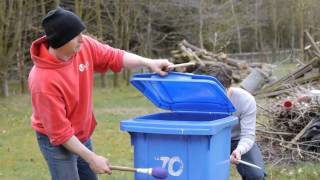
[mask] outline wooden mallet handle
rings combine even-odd
[[[196,65],[196,62],[189,62],[187,63],[175,64],[168,67],[170,69],[181,67],[185,67],[189,66]]]
[[[166,169],[157,167],[155,168],[134,168],[119,166],[109,166],[111,170],[115,170],[126,171],[139,173],[146,174],[150,175],[158,179],[165,179],[168,175]]]
[[[120,166],[109,166],[111,170],[115,170],[124,171],[136,172],[136,169],[135,168]]]

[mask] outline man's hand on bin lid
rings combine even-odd
[[[162,76],[163,76],[167,75],[168,71],[172,70],[168,67],[172,65],[174,65],[166,59],[153,59],[155,60],[148,61],[148,65],[147,65],[153,72],[157,73]]]

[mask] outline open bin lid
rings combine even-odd
[[[121,130],[129,132],[144,133],[164,134],[187,135],[214,135],[221,131],[221,130],[226,128],[230,128],[238,123],[238,118],[234,116],[228,116],[228,117],[212,121],[197,121],[195,124],[195,121],[168,121],[151,119],[145,120],[147,119],[138,119],[121,121],[120,126]]]
[[[131,84],[144,94],[150,101],[158,107],[166,110],[179,111],[187,111],[210,112],[219,112],[228,113],[235,112],[236,110],[227,96],[223,86],[217,79],[211,76],[190,74],[191,73],[183,73],[171,72],[166,76],[161,76],[157,74],[153,73],[137,74],[133,76],[131,80]]]

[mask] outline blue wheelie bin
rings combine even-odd
[[[120,126],[121,130],[129,133],[131,137],[131,142],[134,147],[134,166],[137,168],[144,168],[161,167],[166,169],[168,173],[167,180],[225,180],[229,179],[231,135],[231,130],[234,125],[238,123],[237,117],[231,115],[235,110],[226,93],[221,83],[211,76],[177,73],[171,72],[167,76],[163,77],[156,74],[138,74],[132,77],[131,81],[132,85],[140,91],[154,104],[161,109],[168,110],[164,112],[146,115],[127,120],[121,121]],[[148,175],[136,173],[135,180],[154,180],[155,178]]]

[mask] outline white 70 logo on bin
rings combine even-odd
[[[171,157],[171,158],[166,156],[162,156],[160,157],[156,157],[155,160],[160,160],[164,163],[162,163],[162,168],[166,168],[168,169],[168,173],[172,176],[180,176],[182,174],[183,170],[183,163],[180,157],[176,156]]]

